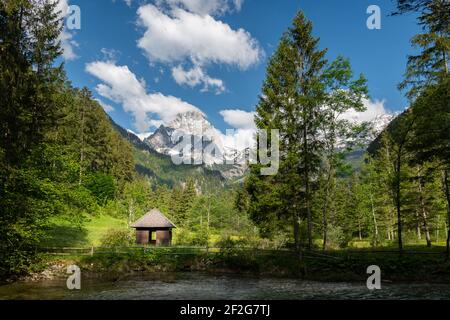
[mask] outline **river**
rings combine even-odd
[[[235,275],[196,273],[157,273],[142,275],[130,275],[119,278],[111,277],[81,278],[81,290],[68,290],[66,286],[66,279],[62,278],[32,282],[17,282],[0,286],[0,299],[37,299],[41,300],[54,299],[94,299],[98,300],[107,299],[147,299],[151,300],[170,299],[192,300],[203,299],[335,299],[450,299],[450,284],[408,283],[382,283],[381,290],[369,291],[364,283],[328,282],[307,281],[296,279],[262,278],[249,276]]]

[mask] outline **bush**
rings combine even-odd
[[[101,246],[106,247],[120,247],[133,245],[135,240],[133,232],[131,230],[115,229],[109,229],[106,233],[101,239]]]
[[[233,249],[245,247],[249,246],[250,243],[245,239],[242,239],[237,237],[229,236],[225,236],[220,239],[217,243],[218,246],[226,250],[229,249]]]
[[[344,248],[348,246],[349,239],[346,236],[344,232],[341,227],[337,226],[331,226],[328,228],[327,237],[327,245],[328,247],[333,249]]]

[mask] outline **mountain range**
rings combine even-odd
[[[215,180],[214,184],[222,185],[242,179],[247,169],[245,158],[249,154],[250,147],[240,150],[225,145],[222,133],[209,122],[201,112],[191,111],[186,113],[178,114],[174,120],[167,125],[162,125],[154,132],[137,136],[133,131],[123,129],[112,120],[114,126],[124,138],[131,142],[135,149],[136,167],[137,171],[151,177],[161,183],[174,185],[180,176],[194,175],[211,180]],[[365,144],[362,148],[349,154],[349,162],[356,163],[360,162],[366,149],[388,125],[394,119],[392,115],[383,114],[376,117],[368,125],[368,129],[364,138]],[[187,158],[197,160],[199,164],[189,164],[175,165],[172,161],[172,156],[180,152],[178,145],[188,134],[193,142],[197,142],[197,150],[183,150]],[[208,137],[208,141],[201,140],[202,136]]]

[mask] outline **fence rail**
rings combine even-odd
[[[165,247],[145,246],[111,247],[92,246],[90,247],[40,247],[35,250],[44,254],[55,255],[80,255],[87,256],[97,254],[109,254],[116,253],[121,254],[139,251],[146,252],[157,252],[169,255],[175,255],[207,253],[219,253],[225,250],[236,249],[236,250],[257,252],[262,254],[279,253],[296,253],[291,249],[282,248],[274,249],[262,249],[250,247],[221,247],[215,246],[209,247],[187,246],[175,246]],[[327,259],[341,259],[347,256],[360,254],[364,255],[369,254],[400,254],[399,250],[348,250],[336,251],[304,250],[302,254],[306,257],[313,257]],[[408,255],[445,255],[446,251],[422,251],[404,250],[401,254]]]
[[[100,254],[123,253],[127,253],[139,251],[146,252],[157,252],[169,255],[197,254],[202,252],[209,253],[217,253],[224,249],[228,249],[230,248],[218,247],[203,247],[173,246],[167,247],[145,246],[112,247],[96,247],[92,246],[90,247],[81,248],[71,247],[41,247],[36,250],[40,252],[51,255],[89,255]],[[239,248],[243,250],[253,250],[253,248]]]

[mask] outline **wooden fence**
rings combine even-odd
[[[42,247],[35,249],[39,252],[51,255],[82,255],[107,254],[117,253],[120,254],[134,252],[157,252],[162,254],[175,255],[209,253],[219,253],[225,250],[233,249],[245,251],[254,251],[254,248],[238,247],[229,248],[225,247],[205,247],[183,246],[158,247],[154,246],[140,246],[118,247],[96,247],[92,246],[90,247],[84,247],[80,248],[74,247]],[[280,249],[276,250],[272,249],[258,249],[258,251],[268,253],[275,252],[290,252],[290,250],[284,249]]]
[[[168,254],[197,254],[201,252],[215,251],[215,248],[195,247],[161,247],[141,246],[119,247],[98,247],[92,246],[90,247],[42,247],[37,249],[37,251],[43,253],[51,255],[80,255],[85,256],[97,254],[109,254],[116,253],[121,254],[133,252],[158,252]]]
[[[89,247],[41,247],[36,249],[37,251],[45,254],[62,256],[66,255],[85,256],[92,256],[95,254],[114,254],[112,253],[122,254],[136,252],[157,252],[161,254],[174,255],[194,255],[202,253],[209,253],[213,254],[232,249],[241,251],[258,252],[258,254],[286,253],[297,254],[294,250],[282,248],[276,249],[257,249],[250,247],[214,247],[174,246],[166,247],[144,246],[114,247],[98,247],[93,246]],[[310,257],[326,259],[345,259],[350,256],[358,255],[377,254],[399,254],[399,250],[350,250],[334,251],[304,250],[302,253],[304,257]],[[401,254],[408,255],[445,255],[446,251],[405,251]]]

